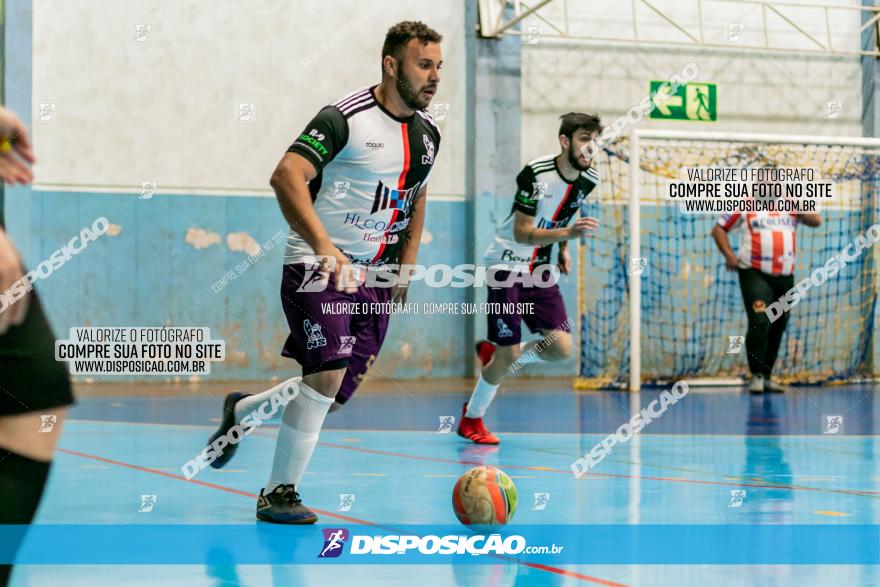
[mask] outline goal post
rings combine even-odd
[[[766,166],[812,168],[834,184],[834,199],[822,204],[823,226],[797,229],[796,281],[805,277],[880,219],[878,199],[880,172],[880,139],[799,135],[637,130],[607,146],[594,162],[603,180],[597,195],[584,206],[582,214],[599,217],[600,229],[596,237],[579,242],[580,370],[574,386],[581,388],[619,387],[637,391],[642,384],[702,379],[717,383],[738,383],[748,374],[744,351],[729,353],[730,336],[746,335],[746,317],[735,273],[729,273],[709,234],[718,215],[684,214],[662,194],[669,179],[678,178],[682,168]],[[875,375],[873,350],[880,247],[870,247],[827,282],[809,292],[792,312],[775,369],[785,381],[807,383],[851,380]]]

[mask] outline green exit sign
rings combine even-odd
[[[655,107],[650,114],[651,119],[717,121],[717,89],[716,84],[690,82],[677,87],[674,92],[670,92],[672,86],[667,82],[651,80],[650,85],[650,96]]]

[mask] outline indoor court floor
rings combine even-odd
[[[490,464],[506,470],[518,487],[519,506],[511,525],[576,524],[725,524],[880,524],[880,402],[873,386],[801,387],[786,395],[751,396],[739,390],[695,389],[626,444],[621,444],[587,475],[575,481],[569,465],[629,418],[634,402],[644,408],[659,392],[573,392],[566,381],[519,380],[515,391],[502,393],[487,414],[487,425],[502,437],[501,447],[480,447],[438,429],[443,416],[459,416],[467,384],[440,383],[430,392],[408,393],[387,384],[384,393],[364,392],[328,419],[301,489],[306,504],[319,510],[320,524],[336,526],[456,523],[449,500],[455,480],[473,465]],[[235,458],[222,470],[206,469],[188,483],[179,467],[199,452],[219,417],[221,396],[138,396],[121,384],[118,391],[82,398],[65,424],[54,468],[37,524],[254,524],[255,499],[270,470],[276,429],[268,424],[244,440]],[[236,546],[231,540],[226,548],[213,548],[202,565],[19,565],[13,586],[172,585],[202,586],[315,585],[584,585],[803,586],[880,585],[880,565],[553,565],[529,563],[398,565],[234,565]],[[842,416],[842,427],[829,431],[827,416]],[[142,511],[142,495],[156,496],[149,511]],[[355,495],[343,505],[339,494]],[[312,532],[316,529],[289,528],[295,532]],[[550,495],[536,501],[535,493]]]

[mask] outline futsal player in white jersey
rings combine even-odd
[[[766,211],[721,215],[712,231],[712,235],[725,260],[728,270],[737,271],[748,320],[748,330],[744,340],[751,377],[748,388],[751,393],[784,392],[786,388],[772,381],[773,368],[789,316],[786,311],[772,323],[766,313],[767,307],[793,287],[796,245],[796,228],[799,223],[815,228],[821,224],[821,217],[815,213],[768,212]],[[734,235],[735,250],[731,244],[729,235]]]
[[[405,301],[405,288],[372,287],[351,277],[353,266],[360,273],[397,265],[414,265],[424,222],[426,187],[441,142],[439,130],[425,110],[436,92],[441,75],[441,35],[420,22],[405,21],[389,28],[382,51],[382,81],[377,85],[353,92],[321,110],[292,144],[274,172],[271,182],[283,213],[291,228],[285,253],[281,291],[282,305],[291,332],[281,353],[301,364],[303,373],[255,396],[234,391],[225,398],[222,425],[209,440],[209,446],[279,393],[292,398],[284,408],[271,475],[257,502],[257,518],[271,523],[313,524],[318,517],[301,503],[298,485],[310,460],[328,409],[347,401],[378,354],[388,327],[389,314],[334,314],[324,308],[375,305],[383,307]],[[219,469],[230,460],[238,444],[229,443],[211,465]],[[333,262],[319,271],[313,266],[316,256]]]
[[[487,301],[502,308],[500,312],[488,314],[488,340],[477,343],[477,354],[484,365],[469,401],[464,404],[457,432],[477,444],[497,444],[501,441],[485,427],[483,416],[492,401],[503,377],[511,373],[512,366],[535,362],[563,360],[572,354],[572,340],[564,302],[558,286],[554,283],[547,287],[530,287],[525,284],[531,280],[518,277],[528,275],[540,281],[546,274],[542,269],[555,264],[563,275],[570,272],[571,262],[567,248],[568,240],[593,234],[598,226],[596,218],[578,218],[582,203],[599,183],[598,173],[591,167],[601,123],[596,115],[572,112],[562,116],[558,136],[561,151],[531,160],[516,177],[517,190],[510,213],[496,229],[495,237],[483,260],[498,283],[511,283],[505,287],[489,287]],[[521,327],[523,322],[541,338],[522,343]],[[533,313],[509,312],[518,304],[532,304]]]

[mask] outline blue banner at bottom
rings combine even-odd
[[[593,564],[764,565],[818,564],[823,565],[880,564],[880,525],[520,525],[485,531],[472,531],[457,525],[413,525],[386,527],[350,524],[335,526],[284,526],[259,523],[244,525],[60,525],[0,526],[0,563],[35,564],[202,564],[222,560],[229,564],[463,564],[497,563],[504,560],[551,565]]]

